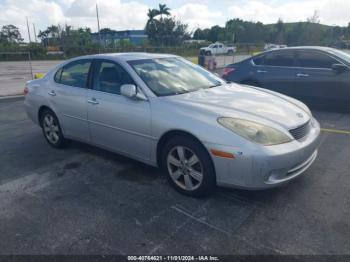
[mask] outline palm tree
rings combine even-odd
[[[148,15],[147,13],[148,18],[147,22],[146,27],[149,26],[149,25],[154,23],[155,19],[154,19],[159,13],[160,12],[156,9],[148,9]]]
[[[162,15],[161,16],[161,20],[163,17],[163,15],[167,15],[166,16],[170,15],[170,8],[167,7],[166,4],[159,4],[159,7],[158,14]]]

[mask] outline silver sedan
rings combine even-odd
[[[252,189],[263,189],[283,184],[297,177],[310,167],[316,158],[320,132],[320,126],[304,104],[292,98],[270,91],[254,87],[227,83],[215,75],[177,56],[140,53],[126,53],[85,56],[69,60],[52,69],[44,78],[27,82],[25,89],[25,105],[28,116],[42,128],[44,136],[50,145],[57,148],[65,147],[70,139],[78,140],[101,147],[163,169],[173,187],[184,194],[199,196],[212,192],[216,185]]]

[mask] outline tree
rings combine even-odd
[[[50,25],[52,26],[47,27],[47,29],[43,31],[40,30],[38,36],[41,40],[44,45],[47,46],[57,46],[59,43],[59,39],[62,33],[62,29],[58,26],[54,25]]]
[[[320,18],[319,13],[317,10],[315,10],[312,16],[308,18],[307,17],[307,22],[314,23],[320,23],[320,19],[318,18]]]
[[[283,22],[281,18],[279,18],[275,26],[275,33],[274,42],[278,44],[284,44],[286,43],[285,38],[285,27]]]
[[[183,42],[183,40],[190,37],[187,31],[188,26],[178,21],[173,17],[169,17],[170,15],[170,9],[165,5],[159,4],[159,9],[149,9],[147,14],[148,18],[145,28],[145,30],[151,43],[155,45],[175,45]],[[160,19],[156,18],[160,15]],[[167,17],[163,17],[164,14]]]
[[[0,32],[0,40],[1,42],[10,43],[18,43],[23,41],[23,39],[21,36],[19,29],[15,26],[11,24],[7,25],[2,26],[2,28]]]
[[[161,20],[163,17],[163,15],[169,16],[170,14],[170,8],[167,7],[166,4],[159,4],[159,7],[158,14],[162,15],[161,16]]]
[[[210,29],[203,29],[203,30],[199,28],[195,30],[193,34],[193,39],[196,40],[207,40],[208,38],[208,34],[209,36]]]

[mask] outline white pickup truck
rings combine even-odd
[[[236,47],[230,47],[218,42],[212,44],[207,47],[200,48],[200,53],[206,55],[214,55],[223,54],[234,55],[232,54],[236,51]]]

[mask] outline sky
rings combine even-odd
[[[239,18],[250,21],[260,21],[264,23],[274,23],[280,18],[285,22],[291,22],[304,21],[317,11],[320,22],[324,24],[346,26],[350,21],[350,0],[162,0],[78,0],[0,0],[0,26],[7,24],[13,24],[19,27],[23,38],[27,41],[28,37],[26,26],[26,16],[29,20],[31,34],[33,40],[33,22],[37,33],[52,24],[67,24],[76,27],[90,27],[93,32],[97,30],[95,7],[98,3],[101,28],[108,27],[115,30],[136,29],[143,29],[146,22],[148,9],[157,7],[159,3],[165,3],[171,10],[171,14],[189,25],[190,30],[210,27],[214,25],[219,25],[223,26],[228,19]]]

